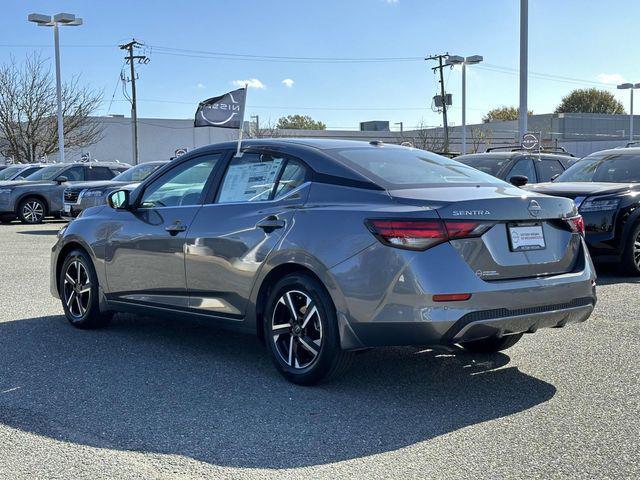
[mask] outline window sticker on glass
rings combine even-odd
[[[275,180],[283,160],[282,158],[269,158],[266,162],[262,156],[263,161],[252,161],[249,158],[244,161],[232,162],[227,171],[225,177],[218,201],[219,203],[238,202],[247,202],[267,200],[273,188]]]

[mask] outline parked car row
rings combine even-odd
[[[640,276],[640,181],[640,148],[632,146],[597,152],[580,160],[561,148],[548,148],[538,152],[527,151],[518,146],[495,147],[481,153],[458,156],[455,160],[530,191],[573,199],[585,221],[586,240],[593,258],[599,262],[618,263],[625,272]],[[128,185],[130,190],[167,161],[143,163],[133,168],[119,163],[52,165],[40,164],[12,165],[0,171],[0,220],[4,223],[17,219],[27,223],[39,223],[47,216],[73,218],[86,208],[105,204],[109,193]]]

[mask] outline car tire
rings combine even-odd
[[[18,217],[23,224],[39,224],[43,222],[47,212],[46,206],[43,200],[35,197],[29,197],[20,202],[18,209]]]
[[[339,376],[347,370],[353,360],[353,353],[341,350],[335,306],[326,290],[318,280],[304,273],[286,275],[272,288],[267,300],[264,317],[264,336],[274,364],[279,372],[288,380],[299,385],[314,385]]]
[[[82,250],[77,249],[70,252],[66,257],[62,266],[59,279],[59,292],[66,318],[74,327],[82,329],[91,329],[103,327],[111,320],[112,312],[101,312],[99,308],[99,294],[98,281],[94,266],[88,254]]]
[[[522,338],[523,334],[521,332],[520,334],[516,334],[499,337],[493,337],[477,340],[466,342],[461,342],[462,347],[471,352],[476,353],[493,353],[508,349],[517,343]]]
[[[633,227],[630,234],[628,235],[622,257],[620,266],[623,273],[635,276],[640,276],[640,222],[637,222]]]

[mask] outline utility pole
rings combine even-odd
[[[449,56],[447,52],[446,54],[433,55],[425,59],[428,60],[437,60],[439,64],[431,69],[435,72],[439,70],[440,81],[440,88],[442,103],[442,110],[444,133],[444,141],[443,150],[448,153],[449,147],[449,136],[447,116],[447,107],[445,87],[443,70],[446,65],[442,62]]]
[[[133,164],[138,165],[138,141],[137,118],[136,80],[135,68],[134,67],[135,61],[140,64],[145,64],[149,62],[148,56],[140,55],[134,55],[134,49],[143,45],[134,39],[130,42],[119,46],[120,50],[127,50],[128,54],[125,58],[126,62],[130,65],[131,84],[132,84],[131,110],[133,137]]]

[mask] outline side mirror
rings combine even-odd
[[[65,183],[68,182],[68,178],[65,176],[60,176],[56,178],[56,182],[59,184]]]
[[[552,176],[550,180],[552,182],[556,180],[560,175],[561,174],[556,174]]]
[[[509,178],[509,183],[517,187],[525,186],[528,182],[528,178],[527,176],[519,175],[515,175]]]
[[[111,208],[118,210],[126,210],[130,209],[130,192],[127,190],[118,190],[108,195],[107,202]]]

